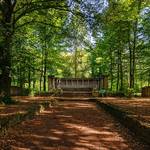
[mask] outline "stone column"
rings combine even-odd
[[[48,76],[48,91],[50,91],[50,90],[55,88],[55,79],[57,79],[53,76]]]
[[[104,76],[103,81],[103,88],[107,90],[108,88],[108,76]]]
[[[99,78],[99,89],[103,89],[104,87],[104,83],[103,85],[104,81],[104,76],[102,74]]]

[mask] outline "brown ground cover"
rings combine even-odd
[[[49,97],[40,97],[24,96],[16,96],[11,98],[14,98],[12,99],[19,101],[19,103],[14,105],[0,105],[0,116],[6,116],[18,113],[21,113],[26,112],[27,108],[29,108],[34,102],[39,103],[43,101],[51,100],[53,98]]]
[[[53,150],[141,150],[148,149],[148,147],[141,144],[135,140],[127,129],[123,127],[115,120],[108,114],[103,110],[101,108],[97,108],[94,103],[86,102],[62,102],[59,106],[48,109],[42,113],[36,116],[34,119],[23,122],[19,125],[10,130],[6,136],[0,137],[0,146],[2,150]]]
[[[126,112],[133,117],[137,119],[143,124],[150,127],[150,98],[134,98],[130,99],[122,98],[106,97],[108,98],[99,98],[99,100],[105,103],[113,105]]]

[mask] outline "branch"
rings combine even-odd
[[[30,3],[24,5],[24,7],[27,6],[29,7],[27,8],[21,13],[13,20],[14,22],[14,24],[21,18],[26,15],[32,13],[32,12],[44,9],[53,9],[61,11],[70,12],[74,15],[76,16],[85,17],[83,14],[78,11],[78,13],[76,10],[76,12],[69,9],[70,7],[66,5],[58,5],[58,2],[55,1],[56,2],[55,4],[53,3],[53,4],[49,2],[48,4],[47,0],[41,0],[43,1],[39,1]],[[23,7],[19,9],[14,12],[14,16],[19,10],[23,9]],[[51,2],[55,2],[53,1],[55,0],[50,0]],[[43,4],[45,3],[46,5]]]
[[[60,7],[56,6],[58,7],[52,6],[48,6],[50,5],[46,6],[42,6],[44,7],[39,6],[34,8],[31,8],[31,7],[22,12],[20,15],[18,15],[14,21],[15,24],[20,18],[22,18],[24,16],[33,12],[36,11],[43,9],[50,9],[50,8],[64,11],[70,11],[65,8],[67,7],[61,8],[63,7]]]
[[[31,20],[31,21],[26,22],[20,25],[15,27],[15,29],[17,29],[23,27],[23,26],[36,23],[45,25],[49,26],[60,29],[62,28],[60,26],[56,26],[52,24],[40,21]]]
[[[32,4],[33,5],[40,3],[44,3],[48,2],[48,0],[42,0],[40,1],[32,2],[28,2],[24,4],[19,8],[13,12],[15,14],[19,12],[20,11],[25,8],[25,7],[30,5],[30,8]],[[49,0],[49,1],[56,2],[55,0]]]

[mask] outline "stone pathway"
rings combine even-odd
[[[147,147],[143,145],[133,138],[128,130],[123,127],[115,120],[108,114],[100,108],[98,108],[94,103],[88,102],[61,102],[61,104],[54,108],[50,108],[45,111],[39,115],[36,116],[33,120],[29,120],[21,123],[21,124],[10,130],[6,136],[0,138],[0,150],[144,150],[148,149],[148,145]]]

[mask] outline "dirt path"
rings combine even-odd
[[[28,121],[26,121],[9,131],[8,135],[4,138],[0,138],[1,150],[59,150],[145,150],[146,148],[141,144],[134,140],[134,138],[129,134],[128,130],[124,128],[117,122],[108,114],[103,111],[102,109],[98,109],[95,104],[87,102],[64,102],[55,108],[50,108],[46,111],[39,115],[35,117],[35,119]]]

